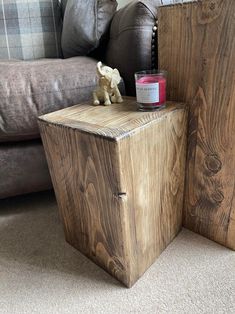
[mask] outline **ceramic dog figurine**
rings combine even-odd
[[[103,66],[101,62],[97,62],[97,73],[99,78],[98,83],[98,87],[93,93],[93,104],[95,105],[99,105],[100,103],[104,103],[104,105],[109,105],[112,103],[122,103],[123,99],[118,88],[118,84],[120,83],[121,79],[119,72],[117,69],[111,69],[113,68],[107,66]]]

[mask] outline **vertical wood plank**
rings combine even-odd
[[[120,142],[120,149],[119,153],[121,166],[120,170],[122,174],[121,179],[122,190],[126,192],[127,197],[124,198],[126,208],[127,234],[130,234],[127,244],[130,252],[130,261],[131,279],[134,281],[139,278],[181,230],[185,172],[187,123],[187,110],[180,110],[170,114],[163,120],[149,127],[142,130],[132,137],[125,139]]]
[[[119,166],[116,152],[117,148],[117,143],[109,141],[105,141],[104,139],[77,132],[70,128],[58,127],[45,123],[41,123],[40,128],[55,191],[64,225],[65,237],[68,242],[125,284],[129,286],[129,272],[125,248],[123,244],[124,235],[123,234],[122,225],[123,208],[121,200],[118,196],[120,190],[119,173]]]
[[[168,98],[172,100],[187,101],[190,105],[189,131],[184,214],[184,225],[190,229],[201,234],[230,248],[235,249],[235,122],[235,13],[235,0],[206,0],[187,4],[164,7],[159,8],[159,64],[161,68],[165,69],[169,72],[168,89]]]

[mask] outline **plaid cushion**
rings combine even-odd
[[[0,0],[0,59],[21,59],[25,60],[32,59],[46,58],[61,57],[61,51],[60,42],[62,21],[61,20],[61,11],[60,2],[57,0]]]

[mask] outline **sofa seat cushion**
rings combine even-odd
[[[37,123],[37,117],[46,113],[70,106],[91,98],[92,92],[96,85],[96,60],[86,57],[76,57],[65,60],[59,59],[43,59],[36,61],[0,61],[0,142],[24,140],[39,137],[39,131]]]
[[[35,140],[33,140],[15,143],[10,142],[8,143],[1,143],[0,148],[0,195],[0,199],[17,195],[41,191],[52,188],[52,185],[50,176],[43,147],[39,138]]]

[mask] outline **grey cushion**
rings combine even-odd
[[[0,141],[10,141],[25,140],[31,138],[39,138],[39,132],[37,122],[37,116],[69,106],[91,98],[92,92],[96,85],[96,65],[97,61],[87,57],[76,57],[69,59],[44,59],[36,61],[16,61],[0,62]]]
[[[4,0],[0,2],[0,59],[19,59],[26,60],[31,59],[61,57],[61,31],[62,23],[60,3],[56,0],[30,0],[26,1],[22,0]]]
[[[0,199],[3,198],[17,195],[45,190],[52,188],[52,186],[47,164],[43,147],[40,140],[32,140],[34,141],[29,141],[14,143],[1,143],[0,148]]]
[[[152,58],[157,61],[157,47],[155,41],[155,47],[151,48],[154,44],[153,37],[153,26],[155,25],[157,18],[157,7],[162,4],[161,0],[145,0],[141,1],[134,1],[125,7],[121,9],[115,14],[111,24],[110,37],[107,49],[106,50],[106,55],[105,62],[110,66],[118,68],[125,82],[127,95],[135,95],[134,73],[137,71],[151,69],[152,65]]]
[[[62,48],[64,57],[68,57],[86,55],[96,48],[99,44],[102,37],[105,33],[108,28],[110,22],[117,7],[117,2],[114,0],[91,0],[87,1],[81,0],[68,0],[66,6],[64,17],[63,25],[62,38]]]

